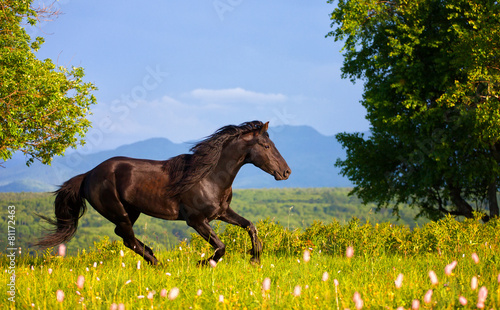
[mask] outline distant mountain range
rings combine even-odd
[[[293,171],[288,181],[275,181],[273,177],[251,165],[245,165],[236,178],[233,187],[238,188],[324,187],[344,187],[351,186],[350,182],[339,174],[340,169],[333,167],[336,159],[345,157],[345,152],[333,136],[325,136],[308,126],[281,126],[270,128],[269,132],[272,140]],[[52,191],[69,178],[89,170],[108,158],[115,156],[123,156],[162,160],[187,152],[192,145],[187,143],[177,144],[165,138],[154,138],[122,146],[115,149],[88,154],[73,152],[61,157],[54,158],[51,166],[44,165],[38,162],[33,163],[29,168],[25,165],[26,160],[22,154],[17,154],[10,160],[3,164],[4,168],[0,168],[0,192],[29,192]]]

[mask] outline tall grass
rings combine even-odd
[[[118,242],[110,242],[104,237],[92,250],[70,257],[53,256],[49,250],[35,257],[21,256],[16,260],[16,305],[18,309],[117,309],[120,304],[127,309],[353,309],[362,305],[353,298],[358,293],[364,309],[411,309],[417,299],[421,309],[477,309],[479,289],[483,286],[488,290],[484,309],[500,309],[500,260],[498,256],[500,241],[500,220],[496,219],[484,225],[477,219],[460,222],[449,218],[411,230],[403,226],[384,224],[361,224],[355,219],[344,225],[334,222],[326,224],[316,222],[303,231],[291,230],[269,220],[259,222],[257,226],[265,251],[260,266],[251,265],[246,253],[251,247],[247,232],[234,226],[219,227],[221,239],[227,244],[226,256],[214,268],[197,266],[197,261],[208,257],[213,252],[198,236],[194,236],[189,244],[182,242],[173,250],[156,253],[162,265],[150,267],[138,256]],[[453,261],[458,262],[450,274],[445,274],[445,268]],[[431,270],[435,272],[439,283],[433,285],[429,276]],[[0,307],[14,309],[14,305],[5,298]],[[345,255],[347,247],[354,248],[354,255],[351,259]],[[64,292],[64,301],[56,301],[57,290]],[[270,289],[262,289],[265,278],[270,278]],[[77,280],[81,274],[85,280],[83,286],[78,287]],[[430,302],[426,303],[423,296],[432,290]],[[401,273],[403,279],[400,287],[394,282]],[[5,267],[9,259],[3,254],[1,261]],[[5,287],[8,279],[6,272],[1,284]],[[473,277],[477,278],[477,287],[471,287]],[[302,254],[307,250],[310,254],[310,261]],[[471,258],[474,252],[479,258],[477,263]],[[468,301],[464,307],[460,302],[459,297]]]

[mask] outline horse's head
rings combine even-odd
[[[291,170],[285,160],[269,137],[267,131],[269,122],[267,122],[259,129],[253,132],[243,135],[242,138],[245,141],[248,148],[248,154],[246,158],[246,163],[252,163],[266,172],[274,176],[275,180],[287,180],[291,173]]]

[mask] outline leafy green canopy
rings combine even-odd
[[[371,0],[340,0],[331,17],[334,30],[327,35],[344,42],[344,63],[341,75],[354,81],[361,78],[365,83],[362,103],[367,110],[367,118],[371,124],[370,135],[342,133],[336,137],[347,150],[347,158],[336,163],[355,185],[352,193],[357,195],[365,202],[376,202],[381,209],[393,204],[393,211],[398,213],[398,203],[408,203],[421,209],[421,215],[436,219],[446,214],[461,215],[471,218],[474,209],[489,210],[491,216],[498,215],[497,197],[500,154],[500,5],[498,1],[432,0],[383,1]]]
[[[76,147],[78,142],[83,143],[82,139],[90,124],[86,117],[90,112],[88,107],[95,103],[95,97],[90,93],[97,88],[92,84],[83,82],[84,73],[82,68],[73,68],[69,70],[63,67],[57,68],[49,58],[43,61],[37,59],[34,54],[45,40],[38,36],[33,42],[22,24],[37,25],[37,12],[31,8],[32,0],[21,1],[11,0],[0,0],[0,124],[0,160],[9,160],[15,151],[21,150],[28,158],[28,165],[37,159],[46,164],[50,163],[53,156],[62,154],[67,147]]]

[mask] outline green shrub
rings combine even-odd
[[[407,226],[388,223],[374,224],[366,223],[362,224],[358,218],[352,218],[347,224],[342,225],[336,220],[326,224],[316,221],[302,232],[300,229],[289,230],[278,222],[267,219],[259,221],[256,225],[259,237],[263,244],[265,252],[276,254],[293,254],[300,253],[307,249],[334,255],[345,255],[345,251],[348,246],[353,246],[357,254],[366,256],[395,255],[410,256],[432,254],[436,254],[446,257],[452,257],[475,251],[485,256],[490,256],[499,250],[500,238],[500,221],[497,217],[485,224],[481,221],[479,216],[474,219],[466,219],[460,222],[450,216],[436,222],[431,222],[421,227],[417,227],[412,230]],[[251,248],[250,238],[244,229],[231,225],[221,225],[220,223],[215,226],[215,230],[223,243],[227,246],[226,253],[247,253]],[[191,245],[196,251],[210,253],[211,247],[198,234],[192,234]]]

